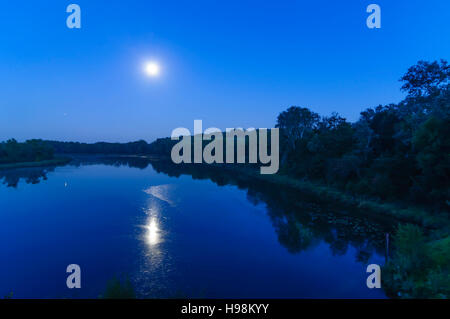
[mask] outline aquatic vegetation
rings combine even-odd
[[[121,281],[119,277],[115,276],[108,281],[105,292],[99,298],[106,299],[132,299],[136,298],[134,288],[128,276],[127,276]]]
[[[422,230],[417,226],[409,224],[405,225],[400,225],[394,238],[394,244],[395,250],[392,258],[388,263],[383,270],[383,282],[387,291],[392,297],[411,298],[447,298],[450,294],[450,237],[445,238],[433,241],[428,241]]]

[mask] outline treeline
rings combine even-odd
[[[71,142],[49,141],[44,142],[53,148],[55,153],[60,154],[112,154],[135,155],[147,154],[151,152],[151,147],[147,142],[143,140],[133,142],[125,143],[114,143],[100,142],[89,144],[90,143]]]
[[[11,139],[0,143],[0,164],[18,163],[27,162],[36,162],[53,159],[55,154],[77,154],[92,155],[96,154],[109,155],[132,155],[161,154],[162,150],[159,148],[157,143],[148,144],[146,141],[142,140],[134,142],[124,143],[113,143],[101,142],[89,144],[87,143],[51,141],[36,139],[28,140],[22,143],[17,142],[15,139]]]
[[[5,142],[0,142],[0,164],[4,164],[24,162],[38,162],[53,159],[54,151],[52,147],[47,143],[42,140],[37,139],[27,140],[26,142],[22,143],[17,142],[15,139],[10,139]]]
[[[322,117],[307,108],[292,106],[277,117],[277,126],[280,130],[281,172],[296,177],[319,181],[342,188],[350,192],[367,195],[387,200],[399,200],[425,204],[440,210],[449,208],[450,188],[450,92],[449,87],[450,69],[446,61],[429,63],[421,61],[410,69],[401,79],[404,84],[402,89],[408,93],[406,99],[398,104],[392,104],[368,109],[361,113],[360,119],[355,123],[350,123],[344,118],[335,113],[330,116]]]

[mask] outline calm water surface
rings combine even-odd
[[[91,162],[48,169],[36,168],[0,172],[0,287],[0,295],[5,295],[12,291],[15,298],[95,298],[102,294],[109,279],[116,275],[129,276],[139,297],[240,297],[361,298],[385,298],[382,289],[367,289],[366,284],[366,266],[371,263],[383,264],[385,227],[381,221],[372,221],[340,211],[332,205],[324,206],[290,191],[236,179],[228,175],[188,172],[162,164],[115,165]],[[66,266],[73,263],[81,266],[83,288],[70,290],[66,286]]]

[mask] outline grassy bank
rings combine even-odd
[[[335,202],[348,207],[357,208],[370,214],[382,215],[395,218],[399,221],[417,224],[427,228],[440,228],[444,225],[449,225],[448,217],[444,214],[434,215],[422,208],[399,203],[380,202],[374,199],[369,199],[347,193],[339,189],[305,180],[300,180],[283,174],[265,175],[260,174],[259,170],[236,166],[224,165],[219,168],[245,175],[253,179],[271,183],[275,185],[286,186],[311,195],[324,201]]]
[[[434,298],[445,299],[450,296],[450,238],[448,234],[444,234],[439,232],[425,235],[422,228],[411,224],[400,225],[394,237],[394,251],[392,257],[382,270],[382,277],[383,287],[388,296],[395,298]]]
[[[57,165],[64,165],[70,162],[72,158],[68,158],[67,157],[63,158],[57,158],[49,160],[38,161],[32,162],[20,162],[16,163],[0,164],[0,170],[5,169],[23,168],[36,167],[54,166]]]

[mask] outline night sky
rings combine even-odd
[[[357,120],[362,110],[382,104],[398,102],[404,97],[399,79],[408,67],[420,60],[450,59],[450,1],[425,0],[268,1],[131,1],[74,0],[70,1],[2,1],[0,12],[0,141],[14,137],[20,141],[35,138],[89,142],[108,141],[152,140],[158,137],[169,136],[174,128],[182,126],[193,130],[193,119],[203,119],[203,127],[274,127],[277,114],[292,105],[307,107],[322,115],[337,111],[351,121]],[[371,3],[380,4],[382,12],[382,29],[369,29],[366,25],[366,6]],[[69,29],[66,25],[66,8],[71,2],[81,6],[82,29]],[[143,70],[144,63],[149,60],[157,62],[160,68],[159,77],[148,77]]]

